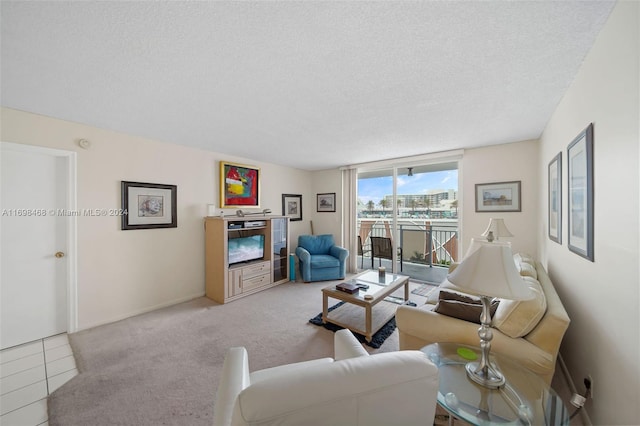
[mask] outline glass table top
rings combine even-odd
[[[476,425],[569,425],[569,414],[563,402],[556,392],[537,375],[504,356],[490,354],[491,363],[497,366],[506,378],[506,384],[498,389],[490,389],[477,384],[467,377],[465,365],[475,357],[479,360],[481,352],[479,348],[453,343],[439,343],[426,346],[421,349],[439,369],[439,382],[438,403],[457,418]]]
[[[375,271],[368,271],[360,274],[351,279],[345,281],[348,282],[352,282],[355,284],[359,282],[366,284],[374,284],[382,286],[388,285],[401,278],[407,278],[406,276],[390,273],[385,273],[384,275],[380,275],[377,270]]]

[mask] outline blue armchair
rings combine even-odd
[[[328,280],[344,279],[346,274],[346,260],[350,252],[346,249],[335,245],[334,238],[330,233],[325,235],[303,235],[299,236],[296,251],[299,261],[300,272],[304,282]]]

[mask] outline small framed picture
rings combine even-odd
[[[290,217],[290,221],[302,221],[302,195],[296,194],[282,194],[282,215]]]
[[[591,123],[568,145],[567,152],[568,184],[568,246],[569,250],[593,262],[594,258],[594,224],[593,171],[594,167],[593,160],[593,124]]]
[[[122,207],[123,211],[121,227],[122,230],[148,229],[159,228],[173,228],[177,227],[177,186],[160,184],[122,181],[121,186]]]
[[[335,201],[336,203],[336,193],[318,193],[317,196],[317,212],[335,212],[336,210]]]
[[[504,182],[480,184],[475,185],[476,192],[475,196],[476,204],[475,212],[521,212],[521,181],[511,181],[509,182]]]
[[[560,244],[562,243],[562,154],[560,151],[548,165],[548,235],[551,240]]]

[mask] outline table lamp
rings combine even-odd
[[[526,300],[534,297],[525,284],[517,269],[514,261],[510,243],[506,242],[494,242],[472,239],[471,246],[462,262],[447,276],[448,281],[454,285],[458,290],[465,293],[479,296],[483,307],[480,319],[481,325],[477,332],[480,338],[481,358],[479,362],[469,362],[466,366],[467,375],[475,382],[483,386],[494,389],[502,386],[505,382],[505,378],[496,366],[492,365],[489,359],[492,337],[490,307],[491,298],[498,298],[516,300]]]
[[[486,237],[489,242],[493,241],[495,238],[496,242],[501,237],[513,237],[514,235],[509,231],[504,222],[504,219],[500,218],[490,218],[489,224],[485,231],[480,235]]]

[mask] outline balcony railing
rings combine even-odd
[[[457,219],[453,220],[435,220],[398,219],[399,245],[393,244],[398,250],[398,260],[402,270],[404,262],[432,266],[446,266],[458,260],[458,233],[457,229],[458,223]],[[362,238],[363,248],[363,253],[371,255],[370,236],[391,238],[392,221],[388,219],[358,219],[358,235]]]

